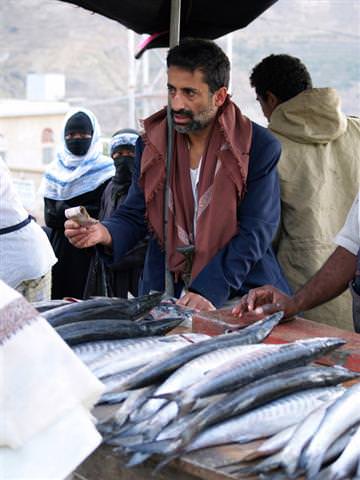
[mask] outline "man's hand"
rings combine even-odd
[[[265,286],[250,290],[248,294],[244,295],[241,299],[238,305],[235,306],[232,311],[233,315],[255,321],[263,318],[268,315],[272,314],[279,311],[284,311],[284,318],[288,318],[297,313],[295,304],[292,297],[290,297],[280,291],[271,285],[265,285]]]
[[[111,246],[112,242],[112,238],[109,232],[105,226],[99,223],[85,227],[78,225],[80,224],[73,220],[67,220],[64,225],[65,227],[65,235],[68,239],[71,244],[78,248],[85,248],[94,246],[98,244],[101,244],[105,246]]]
[[[208,311],[215,310],[215,306],[209,301],[205,298],[198,294],[192,292],[188,292],[182,297],[177,301],[177,304],[185,306],[201,311]]]

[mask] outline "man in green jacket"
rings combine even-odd
[[[282,152],[278,166],[281,185],[282,218],[278,236],[277,253],[279,261],[291,286],[295,291],[317,272],[334,249],[333,239],[342,226],[360,184],[359,154],[360,150],[360,119],[347,117],[341,112],[340,99],[336,91],[331,88],[313,88],[311,77],[305,65],[297,58],[284,54],[268,56],[255,66],[250,77],[250,81],[264,114],[269,122],[269,128],[281,142]],[[348,291],[338,298],[306,313],[305,318],[352,330],[351,300]]]

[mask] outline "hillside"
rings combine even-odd
[[[66,77],[66,94],[72,103],[93,109],[98,116],[104,133],[108,135],[118,127],[126,125],[128,109],[126,99],[128,80],[128,54],[126,29],[116,22],[71,5],[53,0],[7,0],[0,3],[0,69],[0,97],[25,98],[26,73],[64,73]],[[316,86],[332,86],[338,88],[342,96],[345,112],[360,115],[360,66],[360,2],[356,0],[279,0],[279,2],[247,28],[233,34],[233,95],[244,111],[258,121],[265,123],[248,83],[249,72],[253,66],[265,56],[271,53],[285,52],[301,57],[309,67]],[[165,75],[161,68],[164,50],[151,53],[150,82],[158,75],[154,91],[157,95],[147,108],[150,112],[164,103],[164,97],[157,98],[165,92]],[[143,105],[138,101],[137,112],[139,117],[144,114]],[[137,62],[139,80],[141,77],[141,62]],[[226,42],[220,39],[220,44],[226,49]],[[136,35],[136,43],[141,38]]]

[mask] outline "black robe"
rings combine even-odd
[[[56,256],[59,261],[53,266],[52,273],[52,299],[59,299],[66,297],[84,298],[84,290],[91,260],[94,255],[95,248],[79,249],[70,244],[64,234],[64,223],[66,219],[64,213],[65,209],[78,206],[85,206],[91,217],[98,219],[102,195],[109,180],[102,184],[95,190],[64,201],[56,200],[45,198],[45,220],[46,226],[50,228],[49,237]]]

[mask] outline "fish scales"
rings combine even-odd
[[[283,313],[279,312],[249,326],[238,332],[218,336],[180,349],[173,355],[160,361],[155,361],[139,371],[131,378],[124,382],[121,388],[125,390],[132,389],[151,384],[163,378],[192,359],[221,347],[230,346],[252,344],[262,341],[281,320]]]
[[[204,409],[195,416],[187,424],[183,424],[178,434],[182,436],[182,445],[189,443],[192,438],[203,429],[221,420],[240,414],[277,398],[296,391],[323,386],[335,385],[351,379],[356,378],[357,374],[340,367],[327,367],[307,366],[292,369],[277,373],[251,383],[233,392],[229,393],[217,402]]]
[[[306,471],[309,478],[314,477],[319,471],[326,451],[333,442],[342,434],[352,426],[360,421],[360,383],[348,388],[343,395],[334,402],[328,409],[315,435],[308,446],[303,453],[300,460],[301,465]]]
[[[187,334],[186,336],[178,335],[172,335],[164,337],[147,337],[138,339],[122,346],[120,342],[117,347],[112,349],[96,360],[88,365],[89,367],[98,378],[102,378],[122,370],[132,368],[136,366],[143,365],[154,359],[159,354],[174,351],[190,343],[196,343],[210,337],[203,334]]]
[[[199,382],[183,391],[174,392],[169,398],[177,401],[183,411],[189,408],[197,398],[223,392],[231,388],[239,387],[270,374],[283,370],[306,364],[318,357],[332,350],[345,343],[342,339],[334,338],[315,338],[307,340],[298,341],[283,345],[275,352],[271,352],[258,358],[244,366],[240,359],[238,366],[236,362],[225,364],[213,370]]]
[[[299,422],[315,408],[332,395],[336,395],[339,389],[338,387],[321,388],[311,389],[304,392],[298,392],[273,401],[266,405],[244,414],[211,427],[202,432],[186,449],[186,452],[200,448],[234,442],[245,442],[272,435],[289,426]]]

